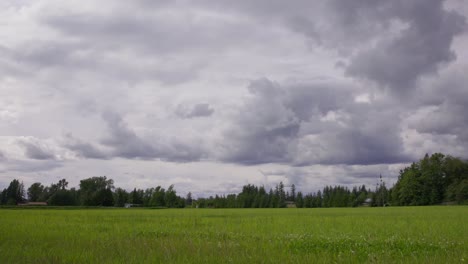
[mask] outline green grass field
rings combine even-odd
[[[334,263],[360,263],[364,262],[381,263],[459,263],[468,262],[468,206],[442,206],[438,207],[360,208],[326,209],[165,209],[161,210],[143,209],[0,209],[0,263]]]

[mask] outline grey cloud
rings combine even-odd
[[[48,40],[44,40],[32,42],[26,42],[20,43],[12,47],[0,47],[0,55],[2,55],[3,61],[0,61],[0,69],[5,73],[25,79],[31,78],[41,72],[53,70],[56,71],[65,70],[91,69],[95,68],[103,62],[95,59],[99,56],[93,56],[91,47],[85,43],[79,43],[73,40],[55,39]]]
[[[421,76],[437,72],[440,65],[447,63],[455,59],[455,54],[451,49],[451,44],[454,38],[457,34],[461,33],[465,24],[464,18],[455,13],[445,11],[440,3],[436,3],[431,6],[431,1],[424,1],[419,6],[415,7],[407,19],[409,26],[401,32],[399,36],[393,39],[380,41],[374,48],[362,51],[352,58],[347,73],[353,76],[366,78],[377,82],[383,85],[402,91],[413,88],[415,83]]]
[[[347,119],[339,121],[339,126],[333,122],[316,120],[313,125],[304,132],[294,150],[296,154],[293,164],[301,166],[311,164],[358,164],[365,165],[374,164],[408,162],[412,157],[405,153],[401,136],[400,136],[402,128],[400,126],[399,113],[394,111],[382,111],[375,106],[369,106],[358,109],[349,108],[344,110],[348,115]]]
[[[241,36],[245,37],[252,32],[242,30],[248,25],[244,22],[240,21],[227,20],[220,17],[200,17],[200,19],[192,19],[197,9],[186,9],[190,12],[173,12],[174,16],[164,11],[180,11],[176,4],[165,6],[163,10],[159,8],[144,8],[130,4],[126,10],[115,9],[119,15],[86,14],[80,15],[67,14],[55,15],[51,14],[42,18],[42,22],[64,34],[79,39],[83,41],[93,39],[93,45],[102,49],[124,50],[127,45],[131,45],[135,52],[141,52],[147,55],[152,54],[170,54],[202,49],[214,51],[228,47],[236,42],[241,44]],[[132,16],[128,9],[134,12],[141,12],[140,16]]]
[[[281,88],[278,84],[274,83],[267,79],[261,79],[251,83],[249,87],[251,97],[243,107],[239,109],[238,115],[231,121],[232,125],[226,133],[224,137],[228,140],[227,145],[226,160],[245,164],[251,164],[281,162],[285,162],[289,161],[287,148],[291,141],[295,139],[300,127],[300,122],[294,114],[294,112],[285,105],[283,101],[286,96],[286,91]]]
[[[52,83],[56,85],[58,79],[64,78],[68,80],[72,78],[80,79],[79,75],[88,78],[95,72],[99,79],[107,78],[132,83],[147,80],[157,80],[166,85],[172,85],[184,83],[198,78],[198,73],[207,62],[206,56],[198,57],[194,53],[188,54],[183,58],[178,56],[186,51],[192,51],[206,48],[213,51],[208,46],[212,44],[221,49],[233,42],[227,39],[236,32],[241,33],[241,25],[230,25],[229,22],[223,23],[183,23],[181,17],[182,13],[175,17],[165,14],[158,15],[152,14],[139,16],[127,15],[145,11],[134,5],[128,5],[134,12],[127,10],[122,11],[120,15],[104,15],[92,12],[78,15],[66,8],[58,15],[49,10],[54,10],[54,4],[45,2],[38,17],[34,17],[38,26],[44,26],[55,31],[61,36],[57,38],[46,35],[35,41],[24,41],[8,47],[0,46],[0,74],[9,74],[20,75],[25,79],[45,72],[47,76],[54,75]],[[220,34],[227,34],[221,38],[211,31],[216,31]],[[224,31],[225,27],[231,29],[230,34]]]
[[[416,108],[413,113],[409,118],[409,127],[414,129],[420,133],[429,134],[436,136],[448,136],[455,137],[457,144],[454,148],[459,147],[468,147],[468,118],[466,114],[468,111],[468,89],[467,84],[468,80],[465,71],[461,70],[456,70],[448,71],[437,80],[430,83],[424,83],[418,88],[417,92],[421,95],[415,103],[420,107]]]
[[[203,3],[206,8],[212,8],[219,12],[232,12],[240,16],[248,16],[261,23],[267,22],[271,27],[287,28],[306,36],[315,44],[321,45],[327,48],[334,48],[340,50],[352,50],[350,47],[361,44],[363,37],[368,38],[378,32],[382,32],[384,26],[379,23],[367,23],[355,8],[356,15],[347,14],[352,6],[345,1],[316,1],[312,2],[305,0],[301,0],[290,2],[278,0],[264,0],[254,1],[242,0],[238,1],[220,0],[203,0],[196,3]],[[383,14],[377,14],[374,18],[381,18]],[[369,6],[374,6],[372,1],[367,1]],[[376,13],[375,10],[365,13],[370,14]],[[344,6],[349,4],[349,8]]]
[[[100,72],[100,78],[106,77],[116,81],[123,81],[133,83],[146,80],[157,80],[166,85],[175,85],[187,82],[197,78],[199,69],[202,68],[204,62],[195,61],[181,65],[181,62],[163,56],[159,57],[149,56],[146,54],[135,54],[135,57],[128,61],[115,50],[106,50],[106,48],[97,46],[90,42],[71,40],[50,40],[33,43],[25,43],[13,49],[0,50],[0,54],[5,53],[4,62],[0,66],[7,73],[24,77],[32,73],[36,74],[42,72],[51,71],[56,74],[57,80],[74,72],[73,78],[80,75],[86,76],[93,72]]]
[[[398,19],[405,27],[392,37],[379,39],[374,47],[360,51],[351,58],[350,64],[346,71],[350,75],[371,80],[400,92],[414,88],[414,83],[422,76],[436,72],[440,66],[455,59],[456,55],[451,49],[451,45],[455,36],[463,32],[466,26],[465,18],[456,12],[444,10],[443,0],[426,1],[422,0],[406,1],[371,1],[364,0],[360,1],[334,1],[338,13],[346,17],[346,21],[352,20],[363,15],[368,18],[367,23],[389,23],[394,19]],[[382,15],[376,18],[373,13]]]
[[[53,152],[45,146],[40,145],[36,142],[24,140],[20,140],[21,141],[18,141],[19,145],[23,147],[24,148],[26,157],[31,158],[29,159],[44,160],[51,160],[55,159],[55,156]]]
[[[377,104],[359,104],[354,102],[352,87],[344,87],[332,82],[326,83],[314,83],[288,86],[284,87],[266,79],[255,81],[249,86],[251,97],[244,106],[239,109],[239,113],[232,122],[233,126],[224,134],[228,142],[225,143],[226,153],[225,160],[232,162],[246,164],[273,163],[286,163],[302,166],[313,164],[370,164],[404,162],[410,159],[404,152],[402,141],[400,137],[399,114],[396,110],[386,109],[384,103],[381,107]],[[340,96],[332,97],[339,91],[343,91]]]
[[[18,66],[16,61],[14,59],[13,52],[8,48],[1,45],[0,46],[0,76],[3,77],[9,75],[16,75],[20,73],[21,73],[21,71]]]
[[[399,129],[395,128],[393,123],[379,120],[367,121],[370,122],[376,122],[377,128],[354,128],[344,129],[335,133],[331,132],[323,132],[317,141],[324,142],[320,144],[320,148],[316,148],[317,154],[315,161],[321,164],[359,164],[363,165],[378,164],[388,164],[406,162],[412,161],[411,157],[403,153],[403,144],[399,134]]]
[[[152,146],[136,135],[134,131],[130,130],[127,125],[117,113],[107,112],[103,114],[103,118],[107,125],[110,133],[110,136],[107,138],[102,140],[101,143],[106,146],[114,148],[114,155],[119,157],[134,158],[155,158],[155,153],[158,153]]]
[[[324,48],[341,49],[345,47],[350,50],[349,63],[344,67],[346,73],[353,77],[371,80],[383,87],[389,87],[398,92],[410,89],[421,76],[434,73],[444,64],[452,61],[456,57],[451,48],[453,38],[461,33],[466,26],[464,18],[453,11],[446,11],[442,0],[416,0],[370,1],[366,0],[350,1],[335,0],[312,4],[307,1],[296,1],[292,4],[279,1],[201,1],[196,4],[185,2],[148,5],[158,13],[162,10],[171,10],[184,6],[193,12],[202,5],[208,10],[214,9],[224,15],[217,17],[223,22],[217,23],[202,23],[197,20],[192,23],[181,23],[180,19],[192,13],[181,13],[176,16],[168,16],[163,12],[159,15],[149,15],[145,13],[138,17],[124,15],[116,16],[98,14],[62,15],[45,13],[41,19],[48,26],[61,32],[68,41],[36,43],[34,47],[22,47],[18,52],[19,60],[30,61],[42,66],[62,66],[90,68],[98,68],[100,72],[110,74],[112,78],[124,78],[128,80],[158,79],[168,85],[182,83],[197,78],[200,65],[196,64],[187,66],[185,62],[178,63],[176,69],[172,69],[163,61],[149,63],[144,60],[154,54],[167,55],[188,51],[211,50],[215,47],[223,49],[235,44],[240,45],[240,32],[246,32],[243,28],[260,23],[261,18],[277,21],[273,26],[286,26],[318,41]],[[128,46],[132,46],[132,51],[135,55],[142,56],[142,62],[126,67],[124,62],[108,58],[109,51],[126,50]],[[222,17],[231,17],[233,12],[240,17],[246,14],[250,15],[252,20],[248,22],[223,21]],[[141,7],[130,4],[129,9],[144,11],[147,6]],[[389,32],[387,37],[381,32]],[[376,43],[373,47],[366,43]],[[249,34],[256,30],[248,30]]]
[[[354,179],[355,182],[358,182],[363,179],[374,179],[376,184],[381,174],[384,178],[388,172],[389,169],[387,165],[378,165],[362,166],[358,166],[354,165],[352,166],[340,166],[340,167],[343,171],[344,176]],[[367,186],[370,187],[372,186]]]
[[[325,115],[330,111],[335,111],[343,108],[347,108],[352,102],[354,86],[350,86],[346,88],[341,83],[329,81],[327,82],[317,82],[311,85],[304,84],[294,85],[285,103],[301,121],[310,121],[314,116],[321,115]]]
[[[294,168],[291,168],[284,173],[285,178],[287,179],[286,184],[289,185],[288,187],[293,184],[297,187],[302,186],[307,184],[306,181],[309,176],[310,178],[310,174],[308,170],[301,168],[296,168],[298,167]]]
[[[320,1],[246,0],[154,1],[141,0],[129,2],[108,1],[104,4],[91,2],[78,6],[72,1],[42,1],[40,5],[23,6],[19,21],[13,11],[7,11],[6,23],[13,25],[1,34],[6,36],[0,47],[0,85],[11,88],[0,92],[0,105],[10,101],[15,118],[0,125],[0,130],[15,135],[27,133],[51,141],[25,140],[20,149],[4,147],[3,161],[0,151],[0,164],[4,172],[19,171],[49,170],[65,164],[74,173],[80,166],[89,172],[101,166],[110,166],[117,174],[136,164],[170,165],[161,181],[170,181],[176,165],[158,161],[181,162],[197,162],[204,174],[210,160],[228,171],[228,175],[241,175],[230,167],[242,168],[256,173],[255,168],[237,165],[256,165],[289,167],[271,178],[271,183],[279,179],[306,185],[316,178],[324,184],[336,175],[336,182],[372,181],[372,177],[385,167],[372,169],[352,169],[350,164],[359,164],[363,167],[416,160],[427,151],[443,149],[458,154],[468,150],[468,102],[465,55],[458,37],[466,27],[465,19],[454,11],[448,11],[443,0],[334,0]],[[258,76],[270,76],[280,82],[263,79],[252,81],[246,91],[240,83]],[[73,131],[57,148],[53,142],[63,131]],[[220,189],[237,190],[241,176]],[[28,158],[23,163],[13,159],[22,149]],[[462,69],[457,75],[445,76],[450,66]],[[152,168],[145,171],[145,181],[153,177]],[[68,157],[78,158],[64,164],[59,161]],[[317,170],[313,172],[308,168],[317,164]],[[401,96],[410,89],[412,96]],[[329,167],[337,170],[322,174]],[[321,81],[316,76],[330,76]],[[408,136],[418,137],[412,143]],[[392,91],[400,96],[388,96]],[[103,109],[111,109],[101,116]]]
[[[107,112],[103,114],[103,118],[108,127],[109,135],[105,138],[101,140],[101,144],[107,147],[111,148],[110,157],[114,157],[146,159],[158,159],[177,162],[187,162],[199,160],[206,156],[206,151],[199,144],[199,142],[192,142],[189,144],[176,139],[167,138],[157,138],[157,135],[147,135],[143,137],[136,134],[133,130],[129,128],[127,123],[123,120],[121,116],[112,112]]]
[[[345,68],[345,72],[351,76],[373,81],[398,93],[414,89],[414,84],[420,77],[436,73],[440,67],[454,60],[457,56],[451,48],[454,37],[463,32],[466,28],[465,18],[458,13],[444,9],[444,0],[394,0],[390,1],[382,0],[363,0],[351,1],[334,0],[320,2],[296,1],[292,2],[276,1],[222,1],[216,4],[211,1],[204,1],[224,10],[230,9],[259,18],[275,21],[277,25],[282,25],[290,28],[306,36],[315,43],[329,49],[338,50],[340,54],[349,57],[349,64]]]
[[[234,10],[259,16],[263,16],[273,18],[279,16],[291,16],[300,14],[304,15],[312,13],[314,9],[321,5],[319,3],[314,3],[314,5],[311,5],[310,1],[304,0],[298,0],[290,3],[280,0],[261,0],[253,1],[243,0],[239,1],[219,0],[202,0],[198,1],[209,7],[215,8],[220,11]]]
[[[70,134],[68,134],[65,139],[66,141],[62,146],[72,151],[78,155],[78,156],[86,158],[99,159],[104,159],[108,158],[108,155],[102,150],[92,144],[83,141],[75,138]]]
[[[297,16],[289,23],[293,29],[304,34],[326,48],[331,48],[346,52],[340,53],[350,55],[349,65],[345,67],[345,72],[351,76],[370,80],[376,82],[382,87],[387,87],[398,93],[413,89],[420,77],[431,74],[436,73],[441,66],[454,60],[457,56],[451,48],[454,37],[463,32],[466,28],[465,18],[454,11],[445,10],[443,0],[414,0],[372,1],[366,0],[350,1],[332,0],[322,7],[322,11],[328,15],[326,20],[321,20],[322,16],[310,17]],[[383,36],[382,32],[388,33]]]
[[[3,169],[0,168],[0,173],[17,172],[23,172],[25,173],[32,172],[49,171],[63,166],[62,162],[54,160],[22,160],[10,159],[9,161],[4,163],[5,164]]]
[[[437,107],[431,109],[429,113],[430,117],[426,116],[423,118],[416,121],[411,127],[418,129],[416,130],[421,133],[446,134],[450,134],[457,135],[461,136],[466,128],[468,123],[468,118],[465,113],[468,111],[467,107],[460,105],[452,105],[445,103]]]
[[[58,42],[53,43],[47,42],[37,42],[33,44],[35,45],[21,47],[21,50],[15,51],[15,57],[18,62],[27,63],[31,63],[37,67],[62,67],[68,65],[72,65],[91,66],[91,63],[86,63],[82,60],[75,56],[73,56],[77,53],[82,52],[87,48],[80,46],[76,43]]]
[[[176,115],[177,115],[182,118],[188,119],[189,118],[206,117],[211,116],[214,112],[215,110],[207,103],[201,103],[191,106],[181,105],[180,104],[176,110]]]

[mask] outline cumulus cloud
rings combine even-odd
[[[379,107],[385,102],[374,102],[370,104],[364,104],[355,102],[353,94],[357,92],[355,87],[347,87],[340,83],[326,82],[282,86],[267,79],[261,79],[251,83],[249,89],[251,96],[241,108],[232,123],[231,127],[225,133],[227,151],[225,159],[229,161],[248,164],[269,163],[277,162],[298,165],[323,164],[368,164],[391,163],[409,161],[409,157],[404,152],[400,135],[401,129],[399,125],[398,110]]]

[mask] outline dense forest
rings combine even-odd
[[[438,153],[430,156],[426,154],[424,158],[401,170],[397,181],[391,189],[387,187],[381,176],[376,178],[376,187],[372,190],[364,185],[354,187],[350,189],[343,186],[327,186],[315,193],[304,194],[296,189],[295,185],[286,188],[281,181],[274,189],[267,190],[262,186],[248,185],[244,186],[239,194],[217,195],[204,198],[193,199],[190,192],[184,197],[179,197],[172,184],[166,189],[160,186],[154,188],[126,190],[114,187],[114,181],[105,176],[88,178],[80,181],[79,188],[68,188],[68,182],[63,179],[49,186],[45,186],[38,182],[31,185],[26,192],[23,183],[16,179],[12,180],[7,188],[1,192],[0,201],[2,205],[35,204],[39,202],[45,202],[49,205],[62,206],[112,206],[119,207],[130,206],[153,207],[182,208],[186,207],[209,208],[271,208],[294,207],[303,208],[332,207],[382,206],[433,205],[446,203],[453,204],[468,204],[468,161]]]

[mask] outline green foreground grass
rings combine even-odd
[[[311,209],[166,209],[162,210],[140,209],[91,209],[69,210],[45,209],[0,209],[0,263],[289,263],[360,263],[364,262],[387,263],[459,263],[468,262],[468,206],[463,206],[428,207]]]

